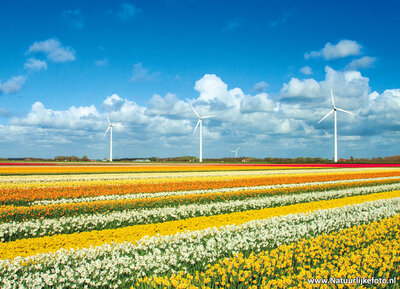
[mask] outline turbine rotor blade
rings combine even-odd
[[[335,103],[333,92],[332,87],[330,91],[331,92],[332,104],[334,108],[336,108]]]
[[[338,110],[349,114],[356,115],[355,113],[348,111],[345,110],[340,108],[335,108]]]
[[[109,125],[111,125],[108,115],[106,113],[106,117]]]
[[[106,134],[107,134],[111,127],[110,125],[105,132],[104,136],[106,136]]]
[[[191,106],[192,109],[199,119],[200,118],[202,117],[198,114],[198,112],[193,108],[195,107]]]
[[[203,116],[202,119],[216,117],[213,115],[211,116]]]
[[[332,114],[334,110],[333,109],[325,115],[318,123],[320,123],[331,114]]]
[[[201,120],[199,119],[195,128],[193,132],[194,135],[196,131],[198,126],[199,126]]]

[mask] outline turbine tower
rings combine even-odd
[[[235,158],[239,157],[238,156],[238,150],[240,149],[240,145],[236,150],[232,150],[231,152],[235,153]]]
[[[212,116],[200,116],[198,112],[195,110],[193,106],[191,106],[192,109],[198,118],[198,121],[196,126],[193,132],[194,135],[195,133],[197,128],[200,124],[199,134],[200,132],[200,149],[199,158],[199,162],[202,162],[202,120],[204,119],[214,117]]]
[[[112,129],[113,125],[111,123],[107,114],[106,113],[106,117],[108,122],[108,127],[104,135],[105,137],[108,132],[109,130],[110,132],[110,152],[109,161],[112,162]]]
[[[334,161],[336,164],[337,160],[337,112],[338,110],[349,114],[355,115],[357,115],[349,111],[339,108],[336,107],[333,92],[332,88],[330,91],[331,93],[332,106],[333,106],[332,110],[327,113],[318,123],[320,123],[326,118],[333,113],[334,113]]]

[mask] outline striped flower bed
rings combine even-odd
[[[306,281],[358,277],[392,279],[399,276],[400,182],[400,169],[365,167],[354,168],[280,167],[276,170],[269,166],[211,165],[103,166],[53,166],[56,170],[50,175],[47,166],[11,167],[23,174],[3,176],[0,181],[0,288],[221,288],[292,288],[313,287]],[[395,283],[385,288],[400,288]],[[28,175],[35,172],[42,175]]]

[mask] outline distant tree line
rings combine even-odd
[[[331,163],[334,161],[324,158],[299,157],[297,158],[275,158],[269,157],[263,158],[241,157],[236,158],[232,157],[227,158],[223,158],[203,159],[203,162],[242,163],[260,163],[283,164],[321,163]],[[162,158],[158,157],[142,158],[128,158],[114,159],[114,161],[129,162],[141,161],[158,162],[199,162],[198,158],[194,156],[183,156],[179,157],[174,157]],[[0,160],[9,161],[42,161],[73,162],[85,162],[90,160],[86,155],[80,158],[73,155],[71,156],[57,156],[52,159],[48,158],[34,158],[30,157],[20,158],[0,158]],[[339,159],[338,163],[400,163],[400,155],[395,156],[368,158],[355,158],[351,156],[349,159]]]
[[[72,162],[81,161],[90,161],[88,157],[86,155],[81,158],[78,157],[73,155],[74,156],[55,156],[54,159],[56,161],[68,161]]]

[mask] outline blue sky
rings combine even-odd
[[[339,158],[399,155],[400,135],[400,61],[398,55],[399,1],[221,1],[167,0],[161,1],[23,1],[2,1],[0,10],[0,157],[52,157],[56,155],[86,155],[92,158],[103,158],[108,156],[108,137],[102,136],[107,127],[105,112],[114,123],[114,157],[129,157],[198,155],[198,133],[192,135],[196,121],[191,104],[202,114],[211,114],[217,116],[204,122],[204,158],[233,156],[232,150],[240,145],[239,156],[270,157],[291,157],[306,156],[331,158],[333,153],[333,119],[329,118],[318,125],[318,121],[330,110],[330,88],[334,91],[338,107],[357,113],[357,118],[339,114]]]

